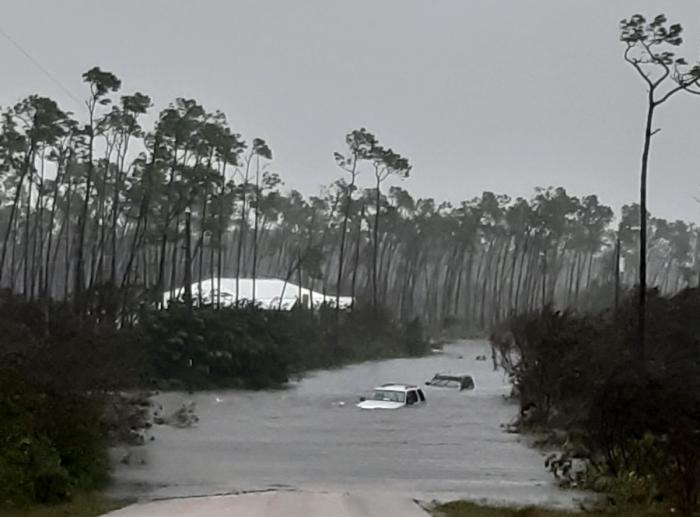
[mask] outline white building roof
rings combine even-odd
[[[301,296],[301,301],[308,307],[318,308],[324,301],[334,307],[336,300],[335,296],[322,294],[303,287],[278,279],[260,278],[254,280],[249,278],[239,278],[237,290],[235,278],[221,278],[221,306],[231,306],[235,304],[237,299],[240,302],[253,302],[253,288],[255,284],[255,303],[265,309],[280,309],[289,310],[294,306]],[[213,279],[213,291],[212,289],[212,279],[202,280],[202,299],[204,303],[217,303],[217,279]],[[184,287],[176,289],[173,293],[169,291],[163,294],[163,300],[166,305],[171,298],[182,299],[184,292]],[[193,302],[197,304],[199,297],[199,281],[191,285]],[[352,298],[341,296],[339,302],[341,308],[349,307],[352,303]]]

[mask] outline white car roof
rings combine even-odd
[[[404,392],[409,390],[419,388],[415,385],[399,384],[393,383],[389,383],[373,388],[374,390],[397,391]]]

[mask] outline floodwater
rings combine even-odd
[[[114,493],[152,499],[275,489],[359,492],[391,492],[427,501],[462,499],[521,505],[571,506],[576,493],[559,490],[544,466],[544,454],[525,445],[523,437],[504,432],[501,426],[514,420],[518,407],[503,397],[511,390],[501,372],[493,372],[488,344],[483,341],[466,341],[445,347],[445,353],[417,359],[400,359],[365,363],[336,370],[314,372],[287,390],[260,392],[224,391],[193,394],[163,393],[155,399],[169,414],[185,402],[196,401],[197,427],[181,429],[155,425],[152,432],[155,439],[144,446],[131,449],[130,465],[118,464]],[[423,386],[428,402],[426,406],[389,411],[356,409],[358,397],[376,385],[389,382],[422,384],[438,372],[471,373],[477,388],[469,392]],[[476,361],[476,355],[487,354],[488,361]]]

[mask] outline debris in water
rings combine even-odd
[[[154,417],[154,423],[158,425],[169,425],[180,428],[184,428],[191,427],[199,421],[199,419],[194,412],[195,402],[185,403],[169,417],[164,417],[158,416]]]

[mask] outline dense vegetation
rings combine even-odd
[[[563,457],[551,457],[549,465],[563,482],[611,493],[618,501],[675,508],[682,515],[692,515],[696,508],[700,483],[700,383],[700,290],[688,289],[672,297],[664,297],[654,290],[648,293],[647,351],[641,359],[636,336],[636,299],[630,295],[616,313],[609,312],[593,316],[547,310],[542,313],[516,317],[491,339],[500,352],[500,362],[513,379],[519,395],[522,412],[521,424],[527,428],[560,430],[556,442],[566,450]]]
[[[84,397],[74,397],[43,391],[31,384],[11,370],[0,370],[0,438],[2,445],[0,456],[0,504],[27,504],[32,502],[53,503],[69,498],[75,490],[89,490],[99,487],[106,479],[108,463],[105,444],[105,433],[100,421],[100,410],[98,405]]]
[[[402,325],[380,311],[370,308],[341,313],[338,321],[334,310],[326,305],[317,312],[298,307],[290,311],[269,311],[250,306],[223,308],[206,307],[192,308],[178,302],[161,311],[144,306],[138,314],[138,324],[118,328],[96,316],[89,320],[76,316],[68,303],[53,303],[48,306],[6,293],[0,299],[0,476],[0,505],[21,506],[32,502],[53,503],[70,498],[75,493],[100,487],[108,475],[107,447],[110,440],[128,439],[133,427],[139,425],[138,415],[132,415],[127,408],[115,407],[116,415],[104,410],[113,406],[110,391],[128,389],[200,389],[229,387],[257,389],[282,386],[290,377],[312,368],[329,367],[366,359],[423,354],[428,350],[419,320]],[[49,325],[40,324],[46,316]]]
[[[191,311],[183,304],[173,304],[167,310],[150,312],[135,330],[122,333],[128,339],[132,339],[146,355],[145,363],[153,385],[186,388],[230,387],[255,389],[278,386],[286,382],[290,376],[310,369],[333,367],[350,362],[400,356],[422,355],[428,351],[420,322],[416,320],[407,324],[398,324],[386,315],[369,309],[342,313],[339,324],[341,332],[337,336],[334,309],[327,306],[316,312],[297,307],[291,311],[265,311],[251,306],[216,309],[209,307]]]

